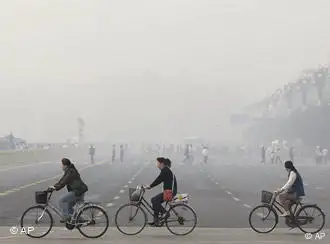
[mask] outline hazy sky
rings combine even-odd
[[[326,0],[182,0],[75,0],[20,0],[2,0],[0,10],[0,110],[1,114],[0,133],[4,134],[10,131],[17,135],[33,141],[61,141],[76,135],[77,131],[76,118],[81,115],[87,122],[86,137],[93,140],[108,138],[120,139],[137,138],[167,138],[198,134],[216,137],[231,137],[228,128],[228,115],[243,105],[259,100],[266,94],[271,94],[273,90],[296,78],[301,70],[330,60],[330,2]]]

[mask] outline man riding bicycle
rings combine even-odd
[[[165,201],[170,201],[177,193],[177,182],[175,177],[173,173],[170,168],[171,166],[171,162],[170,160],[166,158],[160,157],[161,158],[157,158],[157,166],[161,171],[159,175],[154,181],[151,185],[146,187],[147,189],[151,189],[160,184],[163,183],[163,193],[160,193],[153,197],[151,200],[154,212],[153,221],[154,222],[149,223],[149,225],[154,226],[158,226],[159,224],[159,215],[160,213],[164,214],[165,210],[161,204]],[[170,194],[171,196],[169,197],[166,195]]]
[[[70,160],[66,158],[62,158],[62,167],[64,174],[62,178],[53,186],[48,188],[58,191],[66,186],[68,191],[67,193],[62,196],[59,201],[59,205],[63,213],[64,219],[60,221],[63,223],[69,221],[73,212],[73,208],[76,202],[84,200],[84,196],[88,189],[87,185],[83,182],[78,171]]]
[[[301,176],[297,170],[293,165],[292,161],[286,161],[285,164],[285,168],[288,172],[289,174],[287,183],[281,188],[275,191],[276,194],[280,194],[279,197],[280,202],[283,204],[285,212],[281,215],[279,216],[283,217],[286,217],[290,215],[290,211],[289,210],[291,201],[296,201],[296,200],[305,195],[303,181]]]
[[[203,161],[206,165],[208,161],[208,156],[209,152],[208,148],[205,146],[204,145],[202,152],[203,157]]]

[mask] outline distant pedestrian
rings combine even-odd
[[[328,149],[323,149],[322,153],[323,159],[323,164],[327,164],[328,162]]]
[[[294,162],[294,148],[292,145],[289,150],[289,155],[290,161]]]
[[[112,163],[114,163],[116,158],[116,145],[114,144],[112,148]]]
[[[321,164],[322,162],[323,154],[322,156],[322,151],[320,146],[317,146],[315,152],[315,160],[317,165]]]
[[[266,151],[265,146],[262,145],[261,148],[261,163],[264,164],[266,163]]]

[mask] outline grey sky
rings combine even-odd
[[[325,0],[273,0],[212,0],[118,0],[114,1],[80,0],[41,0],[19,1],[1,1],[0,14],[0,110],[2,115],[0,130],[2,134],[10,131],[29,140],[38,141],[60,141],[76,135],[76,118],[80,115],[84,117],[88,125],[86,133],[89,139],[98,140],[105,138],[168,138],[199,134],[209,136],[230,137],[227,116],[241,106],[260,99],[282,85],[296,78],[302,69],[316,66],[320,63],[329,61],[330,45],[330,33],[328,29],[330,22],[330,2]]]

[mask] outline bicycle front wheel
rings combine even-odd
[[[48,210],[43,206],[34,206],[27,209],[23,214],[20,221],[21,227],[24,228],[26,235],[32,238],[41,238],[47,235],[51,230],[53,226],[53,220],[52,216]]]
[[[75,225],[80,233],[85,237],[94,239],[103,236],[106,232],[109,226],[109,221],[108,216],[105,210],[99,206],[93,205],[88,205],[81,210],[77,216]]]
[[[250,212],[249,217],[249,222],[250,226],[255,232],[263,234],[269,233],[274,230],[278,223],[278,216],[274,209],[272,208],[268,205],[261,205],[256,207]]]
[[[185,204],[176,204],[169,209],[168,214],[168,215],[165,220],[167,229],[173,234],[175,235],[182,236],[190,234],[195,228],[197,224],[197,217],[195,211],[189,206]]]
[[[306,205],[299,209],[295,217],[296,224],[299,229],[305,233],[309,233],[314,234],[320,232],[323,228],[325,224],[325,215],[321,209],[318,206],[314,205]]]
[[[140,233],[145,227],[147,224],[147,215],[145,211],[139,205],[133,204],[125,204],[118,209],[115,216],[115,223],[118,230],[122,233],[126,235],[136,235]]]

